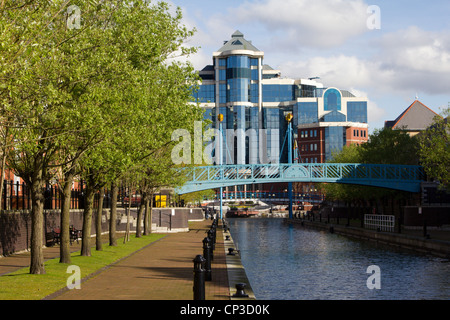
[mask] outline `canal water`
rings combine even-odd
[[[421,299],[428,300],[450,300],[450,262],[446,259],[419,254],[409,251],[375,243],[370,241],[357,240],[340,235],[306,228],[299,225],[287,224],[283,219],[267,218],[231,219],[227,219],[232,237],[238,250],[248,278],[257,299],[262,300],[413,300]]]

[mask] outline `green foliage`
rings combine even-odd
[[[202,201],[205,197],[210,198],[211,198],[215,195],[215,191],[213,190],[205,190],[203,191],[199,191],[191,193],[181,195],[181,199],[187,204],[189,203],[193,204],[197,204]]]
[[[418,144],[417,138],[409,136],[406,132],[399,130],[393,130],[389,128],[377,129],[369,137],[368,142],[360,145],[355,145],[345,146],[341,152],[334,154],[330,163],[356,163],[389,164],[418,165],[418,158],[417,154]],[[323,184],[319,184],[319,189],[326,194],[328,199],[332,200],[351,201],[379,199],[385,197],[404,197],[407,193],[382,188],[342,184]]]
[[[433,125],[429,127],[426,131],[421,133],[419,137],[419,142],[420,146],[419,150],[420,162],[429,178],[439,181],[442,187],[450,191],[450,125],[448,122],[448,116],[450,113],[450,108],[447,108],[443,113],[443,117],[439,116],[436,117]]]
[[[362,163],[389,164],[418,165],[418,158],[417,153],[418,143],[416,138],[409,135],[406,131],[398,130],[393,130],[390,128],[376,129],[369,137],[368,142],[361,145],[360,155]]]
[[[27,268],[2,276],[2,284],[0,288],[0,300],[40,300],[66,287],[69,274],[67,272],[68,265],[59,263],[58,259],[46,260],[46,274],[42,276],[31,275],[27,273]],[[134,252],[159,239],[165,235],[153,234],[145,237],[138,238],[132,237],[132,241],[116,246],[106,246],[103,251],[97,251],[90,257],[79,256],[79,252],[72,253],[72,264],[80,267],[81,275],[82,279]]]
[[[194,32],[181,25],[181,10],[171,14],[167,3],[144,0],[93,1],[76,1],[6,0],[0,2],[0,114],[3,126],[8,127],[13,143],[2,147],[8,151],[8,165],[32,187],[34,201],[42,201],[43,184],[55,178],[64,181],[66,172],[74,172],[88,181],[91,189],[116,180],[128,171],[134,173],[133,178],[136,183],[145,177],[155,184],[163,185],[178,184],[180,177],[168,173],[171,166],[167,150],[171,144],[171,134],[176,128],[191,128],[195,120],[201,120],[200,108],[190,103],[191,89],[197,82],[198,78],[190,64],[174,61],[174,56],[193,53],[195,49],[182,46]],[[70,28],[68,21],[71,5],[76,5],[81,13],[79,25]],[[34,203],[32,221],[42,216]],[[37,249],[41,240],[35,239]],[[32,237],[38,231],[33,228]]]

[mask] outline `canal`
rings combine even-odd
[[[283,219],[273,218],[266,218],[233,219],[227,219],[233,240],[240,253],[242,262],[253,290],[257,299],[262,300],[410,300],[422,299],[445,300],[450,299],[450,262],[446,259],[419,254],[402,249],[367,241],[358,240],[339,235],[288,224]]]

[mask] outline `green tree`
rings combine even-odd
[[[367,143],[362,144],[360,152],[361,156],[361,161],[364,163],[387,164],[418,165],[418,156],[417,154],[418,142],[416,138],[409,135],[406,131],[400,130],[393,130],[390,128],[384,128],[382,129],[376,129],[373,134],[369,135],[369,139]]]
[[[429,178],[439,181],[442,187],[450,191],[450,175],[449,171],[450,165],[450,125],[448,121],[448,116],[450,113],[450,108],[448,108],[443,112],[443,116],[436,116],[433,125],[419,135],[419,155],[421,164]]]
[[[393,130],[389,128],[376,129],[373,134],[370,135],[367,143],[360,145],[353,145],[344,147],[342,151],[334,154],[331,163],[351,163],[396,164],[415,165],[418,163],[417,148],[418,144],[416,138],[409,136],[406,132],[399,130]],[[360,204],[367,201],[371,202],[381,210],[381,208],[387,200],[391,201],[409,198],[409,193],[383,188],[364,186],[341,184],[320,184],[320,188],[326,195],[328,199],[344,201],[349,203]]]
[[[191,66],[167,62],[168,57],[176,51],[186,54],[192,51],[180,46],[193,33],[179,24],[182,16],[179,9],[173,18],[166,3],[162,2],[152,6],[150,1],[135,1],[127,0],[112,2],[87,1],[79,5],[82,13],[81,26],[77,28],[68,28],[69,6],[76,1],[4,0],[0,7],[0,100],[2,121],[9,129],[14,145],[4,147],[8,152],[8,163],[32,190],[32,208],[31,273],[45,273],[42,254],[43,194],[45,182],[50,181],[57,174],[66,196],[73,177],[79,171],[88,183],[87,209],[84,215],[85,235],[90,231],[89,220],[92,214],[91,196],[106,180],[115,183],[125,167],[131,166],[136,159],[141,159],[166,143],[164,138],[172,127],[168,123],[180,126],[191,120],[196,111],[183,102],[193,79]],[[65,195],[64,213],[69,206]],[[172,92],[165,97],[157,92]],[[113,162],[113,170],[104,170]],[[89,241],[85,240],[82,248],[87,248]],[[178,116],[170,118],[166,115],[171,113]],[[82,250],[84,254],[89,255],[88,250]],[[165,110],[168,105],[173,109]],[[157,99],[165,103],[158,104]]]
[[[31,251],[30,273],[37,274],[45,273],[42,250],[43,228],[43,207],[45,182],[50,181],[61,166],[61,158],[55,157],[66,140],[80,133],[79,123],[83,121],[82,110],[73,111],[73,102],[72,78],[79,79],[77,73],[83,70],[82,66],[76,66],[76,58],[63,50],[63,46],[72,36],[65,32],[67,28],[65,13],[70,1],[18,1],[3,1],[0,12],[1,73],[0,97],[2,108],[2,116],[7,119],[7,124],[14,144],[7,148],[8,164],[27,184],[31,191],[32,204]]]

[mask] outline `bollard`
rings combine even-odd
[[[228,248],[228,252],[229,251],[227,255],[231,255],[234,256],[235,255],[234,250],[234,248]]]
[[[216,224],[214,224],[212,225],[210,230],[212,231],[213,238],[213,242],[216,243],[216,234],[217,228]]]
[[[215,249],[215,243],[214,230],[210,229],[208,232],[208,235],[212,243],[212,247],[214,251]]]
[[[236,289],[236,293],[232,296],[235,297],[242,298],[249,297],[248,294],[246,294],[244,289],[246,285],[245,283],[239,283],[235,285]]]
[[[193,260],[194,264],[194,275],[193,294],[194,300],[205,300],[205,271],[203,267],[205,260],[201,255],[197,255]]]
[[[230,241],[230,236],[228,235],[226,235],[226,239],[224,240],[229,241]]]
[[[211,251],[210,240],[207,238],[209,237],[205,237],[203,241],[203,255],[205,259],[205,279],[206,281],[210,281],[212,280],[211,267]]]
[[[210,256],[212,262],[214,259],[214,253],[215,247],[212,236],[211,231],[210,229],[207,233],[207,237],[209,241],[210,249]]]

